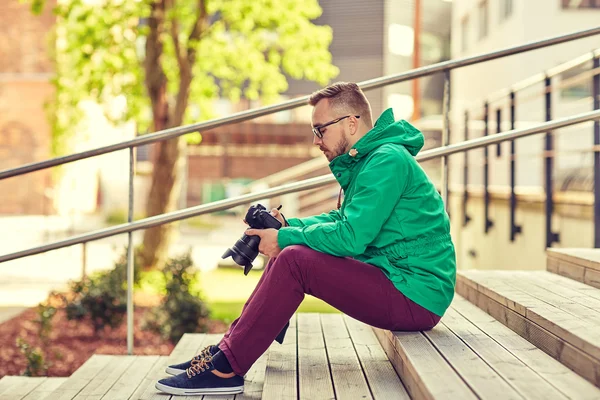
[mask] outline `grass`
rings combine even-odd
[[[200,272],[198,276],[198,285],[191,290],[199,290],[203,299],[208,303],[212,318],[222,320],[229,323],[239,316],[243,306],[256,286],[262,274],[262,271],[251,270],[246,277],[241,268],[218,268],[212,271]],[[300,312],[335,313],[339,311],[319,299],[307,295],[297,311]],[[158,271],[153,271],[145,274],[140,283],[140,290],[152,293],[160,293],[165,283],[161,283],[163,275]]]

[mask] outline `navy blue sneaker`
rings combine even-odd
[[[160,380],[155,385],[156,389],[169,394],[178,395],[229,395],[242,393],[244,389],[244,381],[243,377],[232,374],[225,374],[216,370],[212,362],[212,356],[207,356],[199,360],[193,360],[191,367],[181,374]]]
[[[213,357],[219,350],[218,345],[211,345],[205,347],[201,352],[190,360],[176,365],[171,365],[166,368],[166,373],[173,375],[178,375],[182,373],[186,372],[187,369],[191,367],[194,360],[199,361],[208,356]]]

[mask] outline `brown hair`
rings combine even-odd
[[[372,117],[370,104],[363,92],[356,83],[341,82],[337,82],[313,93],[308,100],[309,105],[314,106],[321,100],[327,98],[331,107],[343,110],[360,116],[369,129],[372,127]]]

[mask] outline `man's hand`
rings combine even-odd
[[[281,251],[278,245],[278,230],[270,228],[271,229],[247,229],[245,234],[251,236],[259,236],[261,239],[259,245],[259,252],[271,258],[277,257]]]

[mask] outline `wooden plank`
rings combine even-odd
[[[144,380],[144,379],[147,374],[157,362],[159,360],[159,356],[153,355],[139,355],[134,361],[122,374],[102,399],[119,400],[127,400],[131,396]]]
[[[496,372],[505,385],[499,385],[496,391],[489,393],[490,397],[499,398],[512,397],[513,392],[516,398],[535,399],[540,398],[567,399],[564,395],[537,374],[529,367],[466,318],[471,314],[462,315],[450,307],[442,320],[444,325],[460,338],[471,350],[475,352],[482,361]],[[483,398],[487,398],[488,394],[479,390],[475,391]],[[471,384],[472,380],[462,374],[469,385],[475,388],[475,384]],[[457,363],[453,362],[448,355],[447,357],[458,371]],[[475,376],[478,376],[475,369]],[[485,387],[485,380],[482,384]],[[509,385],[509,389],[504,388]],[[481,373],[485,370],[481,369]]]
[[[464,337],[471,342],[477,340],[470,340],[469,335],[477,335],[474,331],[469,329],[468,325],[457,318],[448,315],[449,309],[441,321],[448,320],[448,326],[443,321],[430,331],[424,333],[439,352],[479,398],[490,399],[522,399],[518,392],[504,380],[495,369],[495,365],[484,362],[484,356],[489,357],[489,353],[482,356],[464,342]]]
[[[142,380],[130,398],[132,400],[163,400],[171,398],[171,396],[165,393],[159,392],[155,387],[155,383],[159,380],[168,376],[165,372],[166,367],[171,364],[168,356],[160,356],[154,365]]]
[[[562,309],[584,318],[590,317],[596,319],[600,319],[600,290],[588,288],[592,290],[577,290],[571,286],[572,280],[554,275],[546,271],[526,272],[517,270],[515,278],[522,282],[527,282],[537,287],[540,292],[548,298],[543,300],[551,302],[556,299],[558,305],[575,303],[579,306],[575,308],[571,307]],[[541,298],[536,295],[537,298]]]
[[[366,378],[372,395],[375,400],[395,399],[408,399],[410,398],[406,389],[395,370],[382,345],[378,339],[373,328],[344,314],[343,318],[346,325]]]
[[[322,314],[320,316],[323,332],[336,398],[345,399],[372,399],[372,397],[351,339],[341,314]]]
[[[258,400],[262,399],[266,368],[269,350],[267,350],[253,365],[246,375],[245,377],[244,392],[235,396],[235,400]],[[277,343],[275,343],[270,346],[281,346]]]
[[[475,325],[508,351],[569,398],[575,398],[589,400],[600,398],[600,390],[565,366],[510,329],[494,318],[460,296],[456,295],[452,303],[452,308]]]
[[[514,271],[511,276],[503,279],[508,285],[523,291],[551,306],[564,311],[582,322],[587,327],[591,329],[600,325],[600,311],[591,307],[595,306],[600,307],[600,301],[585,295],[581,304],[581,296],[567,290],[563,290],[559,284],[544,280],[544,276],[536,272]],[[561,277],[563,281],[569,279]],[[565,295],[565,292],[570,293]]]
[[[384,331],[385,336],[389,339],[393,346],[393,350],[397,354],[392,361],[399,367],[398,371],[412,398],[432,399],[449,398],[472,399],[478,398],[426,337],[422,332],[394,332]]]
[[[50,377],[45,380],[37,387],[25,397],[24,396],[23,400],[46,400],[44,399],[52,400],[51,393],[55,390],[69,378],[66,377]]]
[[[99,372],[102,371],[105,366],[114,360],[116,356],[108,355],[93,355],[62,384],[50,395],[53,400],[71,400],[94,379]]]
[[[0,381],[0,400],[21,400],[40,385],[48,378],[44,377],[36,377],[14,376],[5,376]]]
[[[299,386],[299,399],[307,399],[314,400],[335,398],[332,380],[329,368],[327,354],[323,337],[319,315],[314,313],[300,313],[297,318],[298,342],[298,364]]]
[[[115,358],[98,373],[91,381],[75,398],[75,400],[100,400],[111,388],[120,377],[128,368],[136,360],[137,356],[115,356]]]
[[[544,278],[552,282],[557,282],[564,286],[574,290],[580,293],[581,295],[599,300],[600,300],[600,290],[583,282],[571,279],[564,279],[564,277],[558,275],[549,271],[544,274]]]
[[[457,281],[464,281],[473,288],[472,282],[476,282],[476,290],[513,310],[569,343],[596,358],[600,359],[600,336],[596,325],[592,322],[579,319],[568,313],[536,298],[522,290],[516,289],[506,283],[506,277],[504,281],[500,278],[503,274],[496,271],[469,271],[464,276],[462,271],[457,276]]]
[[[600,271],[600,249],[572,248],[568,248],[564,249],[547,249],[547,257],[548,259],[552,258],[564,261],[584,267]]]
[[[154,387],[157,381],[169,376],[165,371],[168,365],[179,363],[190,359],[197,354],[204,347],[210,343],[207,335],[201,334],[184,334],[181,339],[168,357],[164,356],[159,359],[146,375],[136,390],[131,397],[132,400],[163,400],[170,399],[171,395],[159,391]]]
[[[559,337],[514,311],[491,299],[482,293],[465,284],[463,280],[457,280],[456,291],[471,302],[520,335],[545,352],[576,372],[580,375],[594,384],[600,387],[600,362],[579,349],[566,342]]]
[[[263,400],[274,400],[297,399],[297,370],[296,366],[297,362],[297,332],[296,323],[297,313],[290,319],[290,324],[285,339],[282,345],[271,345],[268,355],[264,384],[263,395]]]

